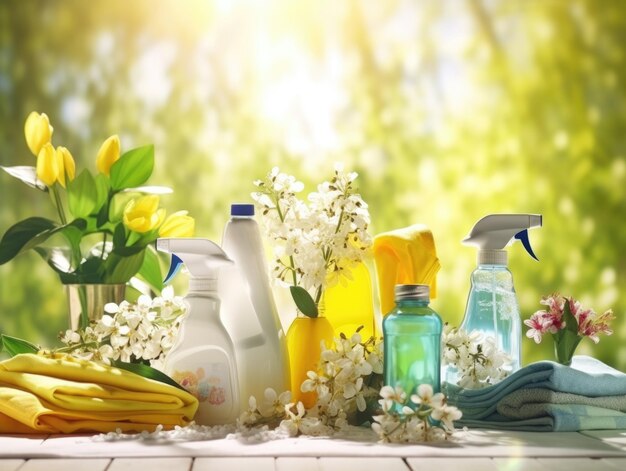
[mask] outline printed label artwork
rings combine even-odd
[[[181,371],[175,370],[171,377],[190,393],[196,397],[199,402],[207,402],[210,404],[218,406],[225,402],[229,393],[229,375],[227,365],[220,363],[214,363],[206,365],[206,369],[201,367],[196,369],[195,372],[188,370]]]

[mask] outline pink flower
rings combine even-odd
[[[578,332],[582,336],[587,336],[595,343],[599,342],[598,334],[603,333],[610,336],[613,332],[609,325],[609,324],[614,318],[612,310],[606,310],[603,314],[598,316],[593,310],[587,310],[580,316]]]
[[[565,298],[561,297],[557,292],[553,294],[548,296],[544,296],[539,303],[549,307],[549,312],[556,315],[557,314],[562,315],[564,307]]]
[[[543,334],[547,332],[544,326],[544,317],[545,311],[538,311],[532,315],[530,319],[524,320],[524,324],[531,328],[526,333],[527,338],[532,338],[538,344],[541,342]]]
[[[540,343],[543,335],[547,333],[558,334],[560,330],[565,329],[565,321],[563,317],[566,301],[568,304],[569,310],[576,320],[578,328],[578,336],[588,336],[595,343],[599,342],[598,334],[603,333],[610,336],[613,333],[608,324],[615,318],[611,309],[599,316],[591,309],[587,309],[583,308],[580,302],[571,297],[567,298],[557,294],[553,294],[549,296],[543,297],[540,303],[548,307],[548,310],[541,310],[534,313],[531,318],[524,321],[524,324],[530,328],[526,333],[527,337],[534,339],[535,343]]]

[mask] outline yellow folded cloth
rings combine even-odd
[[[160,423],[166,428],[187,424],[191,421],[198,407],[197,399],[185,391],[169,385],[137,375],[128,371],[60,354],[46,356],[33,354],[21,354],[0,363],[0,433],[43,433],[107,432],[119,429],[125,432],[153,431]]]
[[[386,316],[394,307],[394,288],[396,284],[429,284],[431,298],[436,298],[436,276],[440,268],[440,263],[437,257],[433,235],[425,225],[417,224],[404,228],[395,230],[377,235],[374,240],[374,255],[378,279],[379,294],[382,314]]]

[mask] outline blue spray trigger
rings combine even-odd
[[[532,257],[536,260],[539,261],[533,250],[531,246],[527,229],[525,229],[515,234],[514,238],[521,241],[525,249],[529,254]]]
[[[178,273],[181,268],[183,264],[183,260],[179,258],[176,254],[172,254],[171,262],[170,265],[169,270],[163,282],[165,285]]]

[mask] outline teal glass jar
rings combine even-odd
[[[440,347],[442,328],[442,321],[438,314],[429,307],[429,285],[395,285],[395,298],[396,306],[385,318],[383,322],[384,350],[384,384],[394,387],[400,386],[407,394],[407,398],[416,393],[417,387],[421,384],[430,384],[435,392],[440,392],[440,366],[441,362]],[[409,402],[410,407],[415,405]]]

